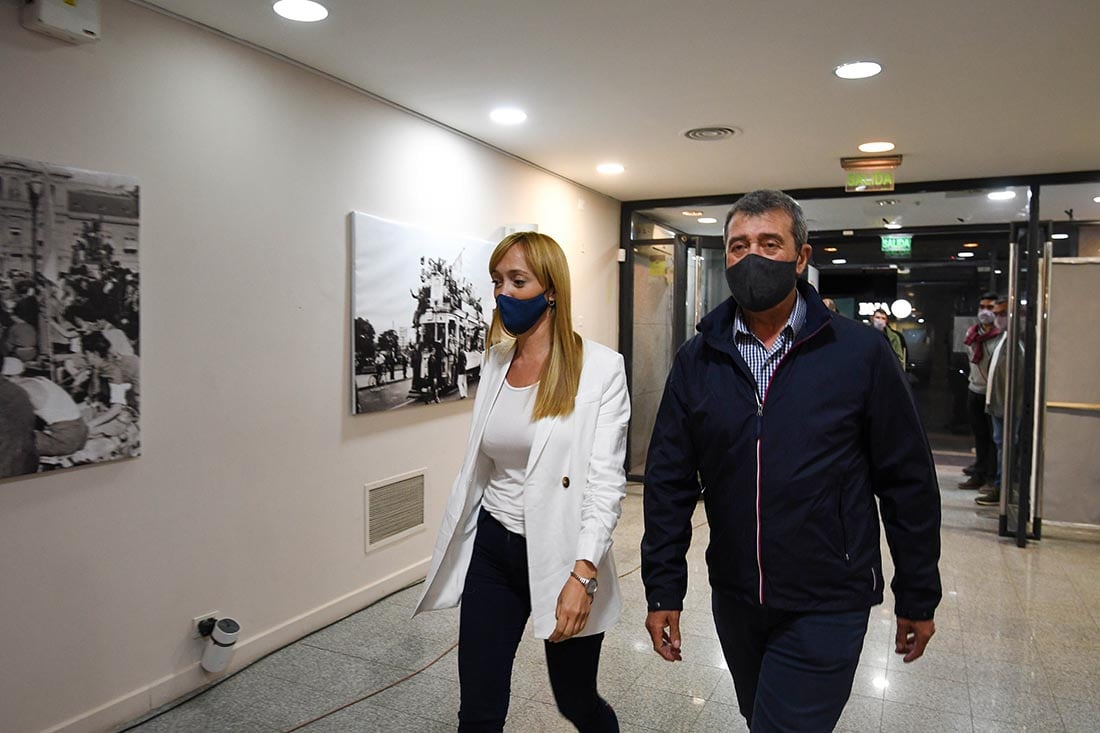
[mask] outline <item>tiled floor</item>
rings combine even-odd
[[[891,600],[874,610],[852,696],[837,729],[856,732],[963,731],[990,733],[1005,731],[1100,731],[1100,535],[1048,527],[1044,541],[1022,550],[996,536],[996,510],[975,508],[972,493],[956,490],[960,469],[944,465],[940,473],[944,509],[942,572],[945,596],[936,618],[938,631],[923,659],[906,666],[892,652]],[[439,612],[407,620],[419,589],[413,586],[256,663],[202,695],[133,729],[142,733],[286,731],[371,692],[383,691],[306,727],[309,733],[360,731],[454,731],[459,700],[456,662],[457,612]],[[682,623],[685,662],[670,665],[652,653],[643,625],[645,610],[638,568],[641,527],[641,497],[629,496],[616,535],[615,553],[628,603],[621,623],[607,636],[601,661],[601,692],[615,707],[624,731],[745,731],[710,616],[703,555],[709,532],[700,510],[690,560],[691,580]],[[573,730],[556,712],[542,663],[542,644],[527,637],[520,646],[515,668],[508,730],[519,732]],[[439,661],[404,679],[439,656]]]

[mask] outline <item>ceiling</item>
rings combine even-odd
[[[810,232],[838,232],[844,230],[880,230],[878,234],[891,234],[884,224],[901,224],[896,233],[905,233],[913,228],[954,226],[997,225],[1026,221],[1028,217],[1028,188],[1023,186],[1002,188],[904,194],[890,192],[867,196],[800,200]],[[1100,221],[1100,204],[1091,199],[1100,196],[1100,183],[1087,184],[1043,185],[1040,194],[1040,218],[1055,222],[1054,232],[1058,232],[1057,222],[1073,221]],[[641,210],[643,215],[677,232],[703,236],[720,236],[729,204],[700,206],[666,206]],[[992,191],[1012,190],[1016,195],[1012,200],[991,201],[986,194]],[[699,223],[697,218],[714,218],[716,223]]]
[[[548,2],[506,0],[367,2],[360,0],[324,0],[330,17],[316,24],[291,23],[273,14],[270,0],[154,0],[151,4],[304,63],[614,198],[630,200],[738,192],[760,187],[801,188],[843,185],[839,157],[856,155],[859,142],[884,139],[895,142],[905,161],[896,174],[897,183],[1100,169],[1100,95],[1095,93],[1100,62],[1100,3],[1093,0],[877,0],[775,0],[765,3],[742,0],[559,0]],[[846,82],[832,75],[837,64],[856,59],[877,59],[885,71],[873,79]],[[742,132],[723,142],[692,142],[681,136],[685,129],[726,124]],[[504,128],[489,121],[488,112],[499,105],[521,106],[530,116],[524,125]],[[597,163],[621,161],[626,173],[612,177],[596,173]]]

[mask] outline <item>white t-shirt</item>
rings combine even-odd
[[[535,425],[531,418],[537,391],[537,384],[525,387],[514,387],[505,382],[488,416],[480,450],[491,462],[489,482],[483,496],[482,506],[509,531],[521,535],[525,534],[523,490],[527,465],[535,434]]]

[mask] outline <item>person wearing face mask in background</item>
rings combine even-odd
[[[921,656],[935,629],[933,618],[939,600],[940,498],[931,453],[904,375],[886,340],[863,324],[831,313],[802,275],[811,255],[803,209],[782,191],[760,190],[745,195],[730,210],[725,227],[727,281],[733,296],[698,323],[697,334],[677,351],[650,441],[645,476],[642,570],[648,608],[645,624],[656,653],[673,663],[693,651],[682,643],[680,624],[688,582],[687,557],[696,502],[702,496],[711,530],[707,558],[714,622],[742,712],[752,731],[832,731],[849,697],[872,606],[883,602],[879,509],[894,563],[895,651],[909,663]]]
[[[967,406],[971,429],[975,443],[975,462],[962,470],[970,477],[957,485],[961,489],[978,489],[993,481],[996,474],[996,451],[993,440],[991,421],[986,412],[986,395],[994,342],[1001,332],[995,326],[994,306],[998,297],[996,293],[989,292],[980,296],[977,322],[968,329],[964,342],[969,360]]]
[[[991,489],[981,491],[975,499],[975,503],[981,506],[994,506],[999,505],[1002,479],[1002,466],[1005,404],[1008,398],[1007,355],[1004,351],[1008,328],[1008,301],[1006,297],[998,296],[993,307],[994,317],[994,326],[1000,333],[993,345],[986,395],[986,410],[991,422],[992,439],[995,447],[995,469]],[[1017,391],[1022,393],[1022,380],[1018,380]],[[1023,359],[1023,349],[1019,346],[1018,355]]]
[[[878,330],[883,333],[890,345],[893,352],[899,360],[903,370],[906,368],[907,354],[907,350],[903,336],[889,325],[889,315],[884,309],[877,309],[874,313],[872,319],[872,325]]]
[[[558,709],[579,731],[618,732],[615,712],[597,693],[597,671],[604,632],[616,622],[623,606],[610,545],[625,493],[625,444],[630,411],[623,357],[615,351],[583,338],[572,330],[569,270],[563,251],[552,238],[532,231],[506,236],[491,255],[489,265],[497,304],[489,334],[490,345],[474,404],[472,428],[463,465],[450,496],[417,612],[452,607],[461,601],[458,658],[460,689],[459,731],[502,731],[507,716],[513,659],[529,616],[533,617],[533,636],[544,640],[548,672]]]

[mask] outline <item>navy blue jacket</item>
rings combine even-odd
[[[691,517],[701,491],[711,532],[706,557],[711,585],[749,604],[800,612],[859,610],[883,602],[878,501],[896,571],[892,583],[896,615],[916,620],[931,619],[942,595],[939,574],[940,497],[930,449],[899,362],[880,332],[827,310],[814,289],[801,280],[797,285],[807,305],[806,322],[775,372],[761,406],[756,399],[755,380],[733,341],[734,300],[728,300],[701,320],[697,334],[679,349],[668,377],[648,452],[644,496],[645,530],[642,542],[642,570],[649,610],[681,610],[687,584],[686,554],[691,538]]]

